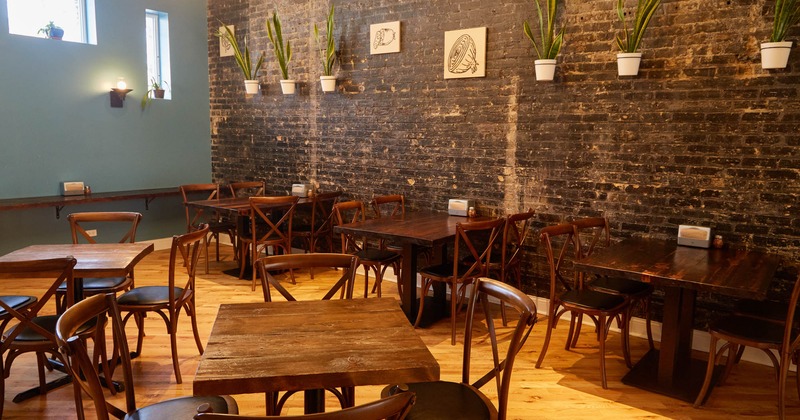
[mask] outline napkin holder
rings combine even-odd
[[[65,196],[84,195],[85,191],[84,183],[79,181],[73,181],[69,182],[65,181],[60,183],[61,196]]]
[[[292,187],[291,191],[291,195],[296,196],[303,198],[306,198],[308,195],[308,191],[312,189],[312,185],[310,184],[293,184]]]
[[[455,216],[468,216],[468,211],[470,207],[475,207],[475,201],[466,199],[449,199],[448,206],[448,214]]]
[[[679,225],[678,234],[678,245],[682,245],[687,246],[703,248],[709,248],[711,241],[711,228],[687,225]]]

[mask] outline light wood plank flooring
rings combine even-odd
[[[696,410],[689,404],[623,385],[619,380],[627,371],[621,356],[618,335],[613,334],[609,341],[608,369],[609,389],[602,389],[598,372],[598,348],[590,328],[584,328],[577,351],[562,350],[567,328],[566,322],[557,329],[542,369],[534,368],[543,340],[544,324],[541,320],[516,362],[510,400],[509,419],[655,419],[659,418],[690,419],[777,418],[776,383],[771,368],[744,362],[736,367],[727,384],[715,389],[705,407]],[[172,397],[191,394],[193,377],[200,357],[194,344],[189,320],[182,316],[178,345],[184,384],[176,384],[172,371],[168,338],[163,323],[154,315],[148,318],[143,355],[134,361],[137,404],[141,406]],[[71,387],[63,387],[46,395],[17,404],[10,400],[19,392],[36,385],[35,360],[31,354],[16,359],[6,383],[4,418],[75,418]],[[200,336],[208,338],[220,302],[262,302],[261,290],[251,291],[249,282],[222,274],[221,270],[235,267],[229,247],[225,247],[222,262],[211,261],[211,274],[199,274],[197,283]],[[443,321],[430,328],[417,331],[440,362],[442,379],[460,380],[461,346],[450,346],[449,322]],[[136,269],[136,285],[159,284],[165,276],[169,251],[157,251],[146,258]],[[297,286],[286,285],[295,296],[309,296],[329,283],[333,276],[318,273],[314,283],[300,273]],[[38,293],[36,281],[2,280],[2,294]],[[263,395],[237,395],[242,414],[263,414]],[[788,418],[800,418],[800,407],[792,374],[787,392]],[[357,388],[357,403],[362,403],[379,397],[381,387]],[[631,339],[634,359],[645,353],[647,345],[645,340]],[[283,414],[302,412],[301,396],[296,396]],[[395,284],[386,282],[384,286],[384,295],[396,296]],[[128,328],[129,342],[134,345],[135,329]],[[363,291],[363,276],[355,292]]]

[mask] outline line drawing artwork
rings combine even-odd
[[[220,41],[220,57],[224,57],[233,56],[234,52],[232,47],[230,43],[222,37],[219,37]],[[235,36],[235,29],[234,25],[227,25],[227,26]],[[225,31],[225,27],[221,26],[219,30],[220,30],[220,34]]]
[[[395,21],[370,25],[370,54],[378,54],[395,53],[400,52],[400,21]]]
[[[486,27],[445,32],[444,79],[456,78],[485,77],[486,56],[485,52],[486,44]]]

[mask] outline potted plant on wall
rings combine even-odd
[[[263,51],[259,56],[255,65],[253,67],[246,37],[244,41],[244,51],[241,50],[235,37],[234,34],[228,26],[220,22],[224,30],[220,30],[216,35],[222,38],[230,44],[234,54],[234,57],[242,72],[245,78],[245,88],[247,94],[257,94],[259,90],[259,83],[257,79],[257,74],[263,64],[264,56]]]
[[[785,41],[789,28],[800,21],[800,0],[775,0],[775,6],[773,27],[769,42],[761,43],[761,60],[763,69],[773,69],[786,68],[792,45],[792,41]]]
[[[535,67],[536,81],[553,81],[556,63],[556,58],[560,50],[562,44],[565,27],[563,26],[556,36],[555,31],[555,21],[557,16],[558,0],[546,0],[547,12],[547,23],[545,27],[543,13],[540,5],[539,0],[535,0],[539,23],[541,46],[538,45],[532,33],[530,26],[526,20],[523,24],[524,32],[531,42],[537,55],[538,59],[534,61]]]
[[[59,26],[55,25],[53,21],[49,21],[49,23],[43,27],[39,29],[37,33],[41,33],[45,35],[48,39],[62,40],[64,34],[64,30]]]
[[[294,94],[296,89],[295,80],[289,79],[288,72],[288,65],[291,59],[292,54],[290,42],[287,40],[285,46],[283,42],[281,23],[277,14],[274,10],[272,19],[272,23],[268,17],[267,22],[268,37],[273,46],[276,58],[278,63],[282,78],[280,82],[283,94]],[[273,31],[274,24],[274,33]]]
[[[622,22],[623,28],[622,36],[617,35],[616,42],[622,52],[617,54],[618,72],[618,76],[637,76],[642,54],[637,51],[650,21],[661,3],[661,0],[638,0],[632,27],[628,29],[624,11],[625,0],[618,0],[617,5],[617,12],[619,20]]]
[[[320,36],[318,28],[314,23],[314,33],[317,44],[320,51],[323,70],[323,74],[320,79],[323,92],[331,92],[335,90],[336,82],[336,77],[332,74],[334,64],[336,60],[336,55],[334,33],[334,5],[331,5],[330,11],[327,18],[326,23],[327,37],[325,47],[323,48],[320,40]]]
[[[141,103],[141,107],[143,110],[148,106],[152,99],[163,99],[165,95],[165,91],[164,87],[168,85],[167,81],[158,82],[155,78],[151,78],[150,87],[146,93],[143,97]]]

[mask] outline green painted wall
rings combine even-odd
[[[7,1],[0,0],[0,175],[0,198],[57,195],[60,180],[80,180],[91,186],[93,192],[169,187],[185,183],[211,181],[208,82],[206,0],[96,1],[97,45],[88,45],[8,34]],[[141,111],[139,102],[147,90],[145,55],[144,15],[146,7],[169,13],[172,73],[172,101],[154,101],[148,109]],[[33,243],[69,241],[68,226],[64,217],[57,220],[53,209],[0,212],[0,254]],[[142,212],[144,216],[137,240],[167,237],[183,231],[183,212],[178,196],[166,199],[156,199],[146,211],[142,201],[67,207],[63,212],[102,210],[129,210]],[[125,77],[131,91],[123,108],[110,108],[108,91],[120,76]]]

